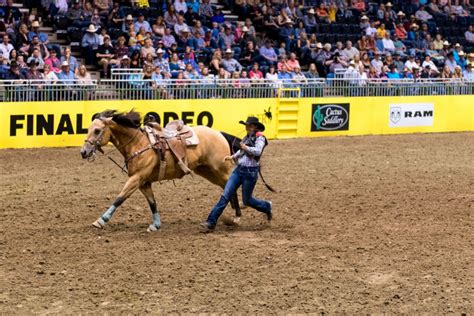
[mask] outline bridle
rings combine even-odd
[[[139,154],[136,153],[130,157],[125,159],[123,166],[116,162],[110,155],[110,154],[123,148],[131,143],[135,139],[137,135],[140,131],[140,128],[137,128],[133,136],[125,143],[113,149],[106,154],[101,147],[101,144],[103,140],[103,136],[105,129],[104,127],[99,133],[94,140],[87,139],[83,142],[88,143],[92,146],[92,155],[86,159],[90,162],[95,161],[96,157],[96,150],[102,153],[122,170],[122,172],[127,173],[127,165],[130,160]]]

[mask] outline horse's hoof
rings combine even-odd
[[[160,227],[156,227],[154,224],[150,224],[147,230],[147,232],[151,232],[158,231]]]
[[[92,222],[92,226],[99,229],[103,229],[105,227],[105,223],[103,219],[101,218],[100,218],[97,220],[93,223]]]
[[[236,225],[240,225],[241,221],[241,217],[234,217],[233,219],[233,223]]]

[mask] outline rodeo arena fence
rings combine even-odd
[[[474,82],[457,79],[401,79],[397,80],[381,79],[363,79],[356,76],[350,77],[343,73],[336,73],[335,78],[325,79],[252,80],[234,79],[185,79],[177,80],[173,79],[143,80],[141,72],[131,69],[127,71],[122,70],[112,73],[112,78],[104,80],[72,81],[59,80],[55,82],[48,82],[44,80],[30,80],[0,81],[0,101],[6,102],[29,101],[118,100],[189,99],[223,99],[246,98],[283,98],[328,97],[412,96],[435,95],[474,95]]]

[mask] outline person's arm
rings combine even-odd
[[[257,157],[261,155],[264,147],[265,145],[265,139],[263,136],[259,136],[258,138],[257,136],[256,142],[254,147],[250,147],[242,143],[241,144],[241,150],[243,150],[247,153],[253,156]]]

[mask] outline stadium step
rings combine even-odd
[[[300,90],[296,88],[281,88],[278,92],[277,122],[277,132],[278,138],[293,138],[297,136],[298,119]]]

